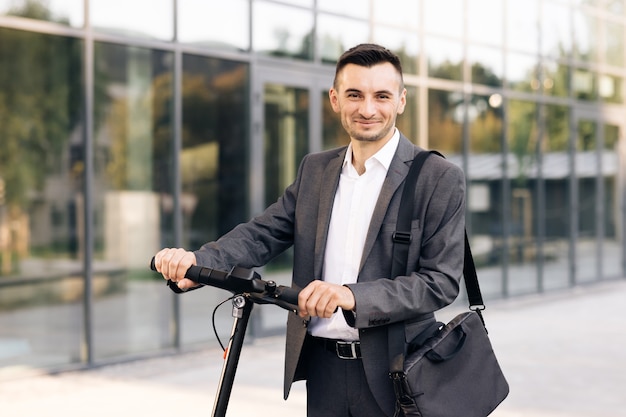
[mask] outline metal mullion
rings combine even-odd
[[[84,272],[83,315],[83,332],[81,342],[81,358],[88,366],[92,366],[94,362],[93,345],[93,296],[92,292],[93,274],[94,235],[93,214],[94,155],[94,148],[93,144],[94,136],[94,44],[89,17],[89,1],[85,0],[85,32],[83,49],[84,53],[84,65],[83,69],[85,114],[84,118],[84,183],[83,187],[84,235]]]

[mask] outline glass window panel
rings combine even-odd
[[[575,58],[582,61],[592,63],[597,61],[596,53],[596,49],[599,45],[599,41],[598,36],[600,28],[599,19],[594,15],[585,9],[574,9],[574,40]]]
[[[603,74],[599,77],[598,84],[598,93],[600,97],[604,102],[620,104],[624,103],[624,99],[622,94],[623,90],[623,85],[624,79],[621,77],[610,75]]]
[[[403,114],[398,115],[396,122],[397,127],[408,139],[417,144],[419,135],[418,128],[419,113],[418,112],[418,88],[413,86],[406,86],[407,92],[407,102]]]
[[[504,74],[503,67],[503,57],[502,50],[498,48],[483,47],[470,45],[468,48],[468,58],[471,68],[471,79],[472,83],[481,84],[497,87],[502,86]]]
[[[180,159],[182,186],[181,204],[183,213],[183,247],[193,250],[205,243],[218,238],[240,223],[248,220],[248,178],[249,174],[247,149],[249,133],[248,121],[249,66],[241,62],[184,54],[183,59],[182,98],[182,148]],[[223,291],[209,288],[186,295],[182,306],[181,338],[184,345],[213,339],[213,335],[207,328],[207,322],[215,305],[226,298]],[[229,334],[232,320],[229,308],[221,309],[217,317],[221,337]]]
[[[317,0],[317,4],[318,10],[328,12],[336,13],[360,19],[369,19],[369,7],[364,7],[364,2],[361,0],[344,0],[340,1],[332,0]]]
[[[545,236],[543,246],[543,288],[547,290],[561,288],[566,288],[569,284],[569,252],[570,230],[570,187],[569,183],[570,167],[569,140],[570,132],[570,109],[564,106],[552,105],[546,105],[544,109],[545,115],[545,133],[542,139],[542,175],[544,183],[544,213],[543,228]]]
[[[369,40],[369,25],[365,22],[324,14],[319,14],[317,25],[317,36],[319,48],[319,53],[322,61],[334,64],[343,52],[352,47]]]
[[[598,189],[598,164],[596,122],[591,120],[582,120],[578,120],[577,133],[575,163],[576,186],[577,198],[576,214],[578,226],[577,231],[575,255],[575,278],[577,283],[594,281],[598,275],[597,229]]]
[[[581,69],[575,69],[573,75],[573,88],[575,97],[582,100],[595,100],[597,96],[596,79],[596,75],[589,71]]]
[[[576,151],[581,153],[588,152],[594,153],[596,148],[596,123],[589,120],[579,120],[578,125],[576,148]],[[578,173],[588,173],[595,170],[592,167],[590,172],[586,170],[590,167],[586,166],[582,167],[578,166]],[[593,157],[589,159],[593,161]],[[596,166],[594,162],[593,166]]]
[[[541,19],[541,31],[542,53],[553,58],[569,57],[572,52],[571,17],[571,10],[569,6],[565,4],[554,2],[544,2],[543,3]]]
[[[481,290],[486,297],[502,295],[502,259],[503,247],[502,230],[503,214],[501,201],[503,176],[502,168],[503,112],[503,99],[498,93],[491,95],[472,95],[469,100],[468,117],[470,150],[468,158],[467,175],[469,182],[467,191],[468,227],[471,233],[472,250],[481,279]]]
[[[84,278],[82,255],[84,251],[83,194],[84,178],[82,100],[81,40],[0,28],[0,212],[0,369],[15,371],[52,367],[85,361],[81,354]],[[101,285],[93,290],[99,294],[113,291],[119,281],[114,271],[100,270]]]
[[[332,108],[327,91],[322,92],[323,116],[323,149],[326,150],[332,149],[341,146],[348,145],[349,141],[349,137],[343,128],[341,122],[339,115],[336,114]]]
[[[423,1],[424,16],[427,16],[424,20],[424,27],[427,32],[460,38],[463,36],[464,24],[463,8],[459,6],[459,0],[439,0],[435,1]]]
[[[208,2],[204,0],[178,0],[178,39],[182,42],[198,45],[228,49],[249,50],[249,0],[231,0],[227,2]],[[207,22],[207,16],[219,16],[219,18],[214,18]]]
[[[539,44],[538,7],[538,0],[526,0],[524,1],[511,1],[507,2],[507,23],[506,28],[507,32],[507,46],[512,49],[530,53],[537,53]]]
[[[285,188],[294,181],[299,163],[308,151],[309,132],[309,91],[277,84],[266,84],[264,94],[265,134],[264,132],[265,166],[265,206],[272,204],[282,195]]]
[[[459,92],[431,89],[428,92],[428,147],[439,151],[448,157],[461,154],[462,150],[462,132],[464,107],[463,100],[463,94]]]
[[[428,74],[430,77],[461,81],[463,78],[463,49],[461,43],[435,38],[426,38],[425,43],[425,50],[428,62]]]
[[[605,21],[604,25],[606,32],[606,44],[604,50],[604,59],[607,64],[617,67],[623,67],[625,62],[624,57],[624,22],[619,22]]]
[[[163,320],[171,311],[171,295],[163,291],[163,279],[147,270],[146,263],[160,248],[173,244],[173,216],[172,209],[173,189],[173,145],[171,119],[172,81],[172,53],[141,48],[101,43],[96,43],[94,57],[96,96],[94,119],[94,195],[95,240],[94,261],[97,275],[108,271],[119,279],[117,291],[113,296],[96,297],[94,304],[94,354],[99,358],[157,349],[173,344],[167,320]]]
[[[276,201],[283,193],[285,189],[295,180],[298,167],[302,159],[308,151],[309,135],[309,91],[305,89],[270,83],[264,85],[264,134],[265,198],[264,206],[268,206]],[[272,273],[289,271],[293,264],[293,252],[291,248],[271,261],[267,266],[267,270]],[[282,284],[288,284],[288,280]]]
[[[29,18],[41,20],[63,24],[74,27],[82,27],[84,24],[84,0],[50,0],[46,1],[18,0],[0,0],[0,15],[4,14]]]
[[[226,233],[241,222],[247,220],[247,182],[248,172],[246,155],[242,153],[242,149],[247,149],[248,124],[241,122],[247,120],[247,105],[249,65],[239,62],[189,55],[183,55],[183,147],[181,157],[183,196],[194,206],[183,207],[185,221],[183,234],[185,247],[195,248]]]
[[[503,26],[502,22],[504,18],[502,8],[503,4],[503,0],[468,0],[468,15],[467,22],[468,36],[470,40],[475,41],[498,45],[502,45],[503,33]],[[457,8],[462,9],[457,3]],[[526,14],[531,13],[527,9]],[[523,2],[526,4],[527,0]]]
[[[91,25],[97,30],[128,36],[169,40],[173,40],[174,17],[172,0],[90,0],[90,13]]]
[[[567,97],[569,93],[569,78],[570,68],[566,65],[560,62],[544,60],[543,63],[542,82],[542,86],[544,94],[552,96]]]
[[[503,97],[499,94],[495,93],[490,95],[473,95],[468,106],[468,114],[470,141],[470,154],[493,154],[498,153],[502,150],[503,120]]]
[[[540,88],[540,83],[538,79],[538,60],[536,56],[511,53],[507,55],[507,61],[506,65],[507,71],[507,81],[510,88],[517,91],[530,92],[538,92]]]
[[[253,3],[253,50],[265,54],[277,56],[285,56],[310,60],[312,59],[313,12],[287,6],[257,1]]]
[[[395,0],[373,0],[373,17],[376,22],[387,24],[400,26],[413,29],[419,28],[420,16],[419,5],[419,1]]]
[[[537,123],[537,108],[536,103],[510,100],[508,107],[508,132],[509,155],[507,155],[507,177],[510,182],[510,195],[506,196],[510,203],[511,210],[508,214],[508,255],[510,276],[508,292],[513,295],[527,293],[536,291],[537,285],[536,257],[538,252],[537,243],[537,201],[538,195],[537,178],[537,154],[539,147],[539,143]]]
[[[618,146],[620,139],[620,132],[624,136],[623,126],[611,124],[604,124],[604,136],[602,158],[602,175],[604,196],[603,231],[602,262],[601,262],[603,278],[615,278],[623,276],[621,263],[622,243],[624,238],[619,231],[623,226],[623,221],[618,202],[620,197],[617,190],[618,184],[619,161],[618,154]]]
[[[377,26],[374,31],[373,41],[386,47],[398,55],[402,63],[402,69],[405,74],[417,74],[418,70],[419,39],[416,33],[412,33],[404,31],[386,27]]]

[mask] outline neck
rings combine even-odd
[[[352,150],[352,163],[358,174],[361,175],[365,172],[365,162],[374,155],[390,141],[393,136],[392,134],[387,138],[382,140],[374,141],[351,140]]]

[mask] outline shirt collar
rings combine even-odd
[[[388,170],[399,143],[400,134],[398,129],[394,128],[394,133],[390,140],[375,154],[371,157],[365,162],[366,167],[375,160],[379,162],[386,170]],[[344,160],[343,165],[344,168],[351,162],[352,158],[352,143],[350,143],[347,150]]]

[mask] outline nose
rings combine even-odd
[[[376,113],[376,109],[375,100],[372,98],[366,98],[368,97],[364,98],[359,109],[359,114],[360,112],[361,116],[367,119],[372,118]]]

